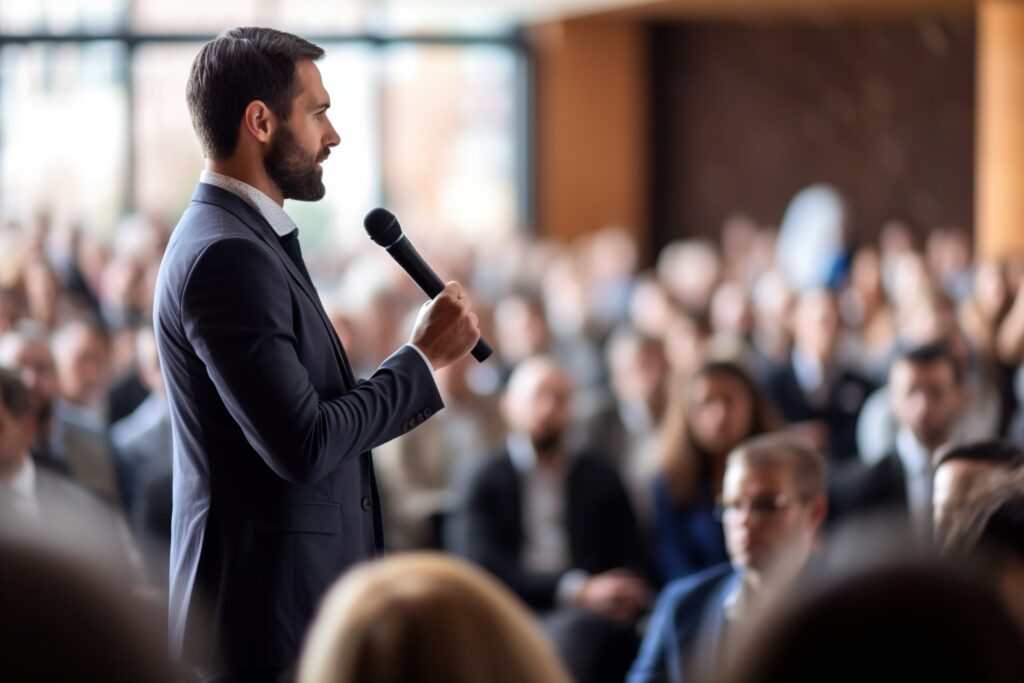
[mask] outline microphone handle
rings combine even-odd
[[[434,299],[444,288],[444,283],[423,259],[409,240],[404,235],[396,242],[385,249],[430,299]],[[481,337],[470,353],[481,364],[494,353],[492,347]]]

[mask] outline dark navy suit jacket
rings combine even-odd
[[[689,681],[711,680],[717,655],[718,645],[725,619],[725,601],[738,585],[742,575],[726,563],[715,566],[695,575],[672,582],[663,591],[648,625],[638,656],[627,676],[626,683],[685,683]]]
[[[452,533],[453,549],[487,569],[509,586],[529,606],[538,612],[554,609],[561,572],[533,572],[524,568],[521,556],[526,540],[523,524],[523,503],[520,476],[506,449],[483,465],[468,484]],[[584,453],[571,456],[565,481],[565,515],[570,567],[595,574],[617,568],[628,569],[645,576],[648,569],[631,505],[616,471],[603,463],[600,456]]]
[[[171,652],[196,665],[288,667],[294,663],[317,603],[327,587],[350,565],[382,550],[380,507],[369,450],[414,427],[443,406],[429,369],[416,350],[405,346],[385,361],[369,380],[356,382],[344,352],[314,290],[287,255],[269,224],[243,200],[220,188],[201,183],[171,238],[160,270],[155,303],[156,335],[170,402],[174,443],[170,610]]]

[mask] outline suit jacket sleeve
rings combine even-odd
[[[675,616],[678,605],[677,591],[674,586],[662,592],[647,627],[637,655],[627,675],[626,683],[660,683],[668,681],[667,654],[673,651],[676,631],[675,626]]]
[[[256,452],[281,477],[296,484],[314,483],[347,460],[399,435],[413,420],[420,421],[443,406],[431,373],[413,348],[403,348],[386,360],[371,378],[339,396],[322,401],[310,381],[308,372],[298,357],[288,276],[272,253],[258,243],[242,239],[225,239],[210,244],[194,262],[182,292],[180,307],[184,332],[212,379],[224,405]]]

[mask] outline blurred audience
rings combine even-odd
[[[780,428],[810,440],[830,462],[830,516],[855,523],[892,509],[885,528],[911,525],[920,543],[930,538],[959,563],[979,567],[1024,624],[1018,522],[1024,424],[1024,261],[1017,257],[974,259],[968,230],[941,224],[919,232],[898,219],[886,222],[875,242],[849,231],[853,212],[835,188],[817,185],[797,195],[775,228],[739,211],[726,214],[717,239],[696,238],[681,230],[655,251],[627,227],[606,226],[566,243],[518,232],[470,247],[423,240],[424,252],[444,277],[470,283],[496,359],[481,365],[470,359],[437,374],[447,407],[428,423],[375,451],[388,546],[395,551],[453,546],[511,588],[514,598],[534,611],[571,674],[580,680],[621,680],[644,628],[652,584],[669,583],[646,635],[662,672],[721,671],[717,657],[732,661],[745,625],[746,602],[765,603],[788,583],[796,590],[783,604],[796,606],[810,586],[783,571],[760,588],[762,548],[774,548],[782,528],[804,539],[815,536],[817,508],[802,499],[775,505],[730,488],[726,456],[751,437]],[[68,528],[94,523],[108,532],[94,546],[137,570],[136,546],[144,551],[152,584],[163,590],[173,452],[158,359],[152,344],[152,288],[169,231],[150,217],[129,214],[104,236],[81,230],[80,223],[41,210],[24,220],[8,219],[0,231],[0,365],[15,371],[29,391],[27,419],[1,396],[0,423],[35,425],[8,431],[1,499],[18,511],[0,515],[0,524],[42,543],[45,525],[21,524],[22,515],[59,499]],[[423,295],[369,243],[310,254],[310,267],[355,368],[370,368],[401,336]],[[464,663],[467,677],[501,680],[492,670],[447,654],[436,670],[448,681],[461,675],[442,666]],[[860,531],[856,557],[885,556],[875,531]],[[515,680],[564,680],[565,672],[527,673],[507,665]],[[502,661],[505,644],[478,648]],[[757,483],[763,469],[747,464],[744,477]],[[323,635],[323,653],[344,648]],[[688,616],[665,627],[671,608]],[[713,606],[697,620],[696,603]]]
[[[483,457],[496,451],[505,436],[505,427],[496,398],[492,395],[480,394],[472,384],[472,373],[477,362],[469,355],[437,373],[436,379],[446,408],[404,437],[378,447],[373,452],[377,478],[382,490],[385,540],[390,550],[441,548],[444,523],[454,510],[457,487],[480,463]]]
[[[511,377],[502,403],[509,430],[506,448],[483,466],[467,485],[452,540],[454,548],[498,577],[527,605],[543,617],[548,631],[577,682],[620,681],[635,651],[634,623],[649,600],[646,567],[634,514],[625,490],[615,470],[594,454],[576,451],[568,439],[575,385],[568,372],[551,358],[539,356],[522,361]]]
[[[171,527],[172,486],[172,460],[173,446],[170,413],[159,362],[155,337],[151,328],[143,327],[135,335],[138,370],[143,384],[150,392],[148,397],[129,415],[113,424],[110,430],[110,439],[118,464],[126,514],[139,540],[144,544],[151,576],[158,586],[165,587],[168,569]]]
[[[639,518],[649,520],[652,514],[649,489],[654,470],[659,433],[666,408],[669,373],[662,340],[645,335],[626,325],[622,325],[612,332],[605,346],[605,357],[609,375],[610,393],[601,409],[589,418],[585,433],[588,448],[609,457],[609,463],[618,470],[630,493],[634,508]]]
[[[86,413],[69,404],[60,397],[59,375],[45,329],[31,321],[27,321],[0,337],[0,365],[17,370],[31,393],[36,422],[35,437],[31,450],[34,460],[42,465],[52,467],[67,474],[78,484],[111,503],[119,503],[121,499],[115,461],[111,454],[103,428]]]
[[[36,465],[30,455],[30,448],[36,437],[36,417],[30,392],[13,371],[0,368],[0,535],[26,543],[34,543],[66,553],[75,558],[95,564],[122,577],[135,579],[141,569],[139,555],[126,525],[117,511],[58,473]]]

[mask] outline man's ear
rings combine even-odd
[[[816,529],[819,528],[826,518],[828,510],[828,502],[826,496],[820,494],[811,500],[808,506],[809,510],[809,518]]]
[[[277,125],[277,118],[267,105],[262,100],[253,100],[246,107],[243,114],[242,127],[257,141],[265,144],[269,142]]]

